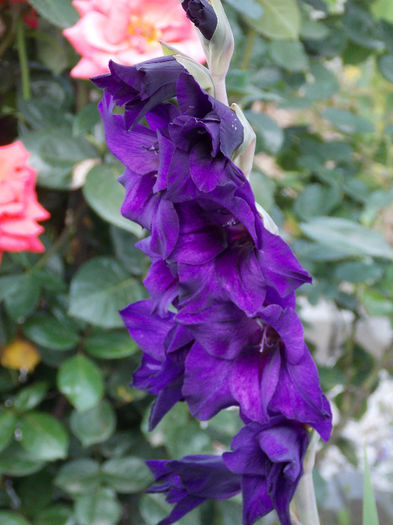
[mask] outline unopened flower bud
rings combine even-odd
[[[182,0],[182,6],[186,12],[189,19],[193,22],[200,32],[203,46],[206,54],[209,67],[215,86],[217,99],[227,104],[227,98],[225,86],[225,78],[228,71],[234,48],[234,40],[231,28],[220,0]]]

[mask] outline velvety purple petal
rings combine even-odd
[[[122,115],[112,115],[113,104],[109,95],[105,94],[98,107],[104,122],[106,142],[111,152],[126,166],[132,169],[133,172],[144,175],[148,173],[157,171],[158,167],[158,148],[156,135],[145,127],[139,125],[131,132],[126,131],[124,127]]]
[[[271,511],[273,507],[272,501],[267,492],[267,481],[258,476],[253,476],[247,475],[243,477],[242,487],[243,501],[243,525],[251,525]]]
[[[171,163],[175,149],[175,145],[162,134],[159,131],[157,135],[158,139],[160,161],[157,176],[157,180],[154,186],[154,190],[155,192],[163,190],[167,188],[168,182],[168,174],[170,169]]]
[[[195,496],[189,495],[182,500],[177,503],[169,515],[158,523],[157,525],[170,525],[175,522],[195,508],[199,505],[203,503],[207,499]]]
[[[204,264],[215,258],[225,247],[225,238],[223,232],[217,227],[212,227],[197,231],[179,235],[177,244],[171,255],[171,260],[175,260],[179,263],[184,263],[194,265]]]
[[[263,401],[265,392],[261,392],[261,366],[262,356],[255,352],[247,352],[234,361],[231,367],[231,374],[229,378],[229,382],[230,390],[234,398],[238,403],[243,414],[250,419],[256,421],[263,420],[268,415],[263,410],[262,399]]]
[[[155,212],[151,241],[151,247],[157,255],[165,259],[170,255],[177,243],[179,235],[179,220],[173,203],[163,198],[161,198]]]
[[[170,409],[178,402],[183,400],[182,390],[183,376],[179,375],[176,379],[172,381],[169,385],[158,394],[156,399],[152,406],[149,418],[149,425],[148,429],[149,431],[153,430]]]
[[[178,293],[177,279],[172,274],[168,265],[162,260],[158,260],[152,264],[146,277],[143,282],[152,299],[154,306],[158,308],[158,313],[162,316],[166,314],[170,305]]]
[[[216,275],[220,284],[228,294],[229,298],[241,309],[249,316],[253,316],[262,307],[266,294],[266,287],[264,277],[256,257],[255,251],[252,246],[248,250],[241,247],[237,249],[229,249],[216,258]]]
[[[259,312],[258,316],[276,331],[282,339],[286,349],[285,356],[289,363],[296,364],[301,360],[305,352],[304,336],[302,323],[296,313],[296,311],[290,308],[284,310],[279,306],[274,304],[268,306]]]
[[[121,208],[121,212],[123,216],[136,222],[150,231],[156,211],[162,196],[153,194],[153,187],[155,180],[154,176],[150,175],[142,176],[137,176],[127,168],[118,181],[125,187],[125,194],[124,201]]]
[[[120,311],[123,321],[131,336],[142,350],[155,359],[160,360],[162,355],[162,349],[166,337],[173,325],[173,314],[168,313],[164,318],[152,313],[153,306],[151,300],[143,300],[132,304]]]
[[[325,441],[329,439],[331,428],[331,413],[329,404],[322,392],[320,386],[317,369],[307,349],[301,361],[295,365],[292,365],[283,361],[281,368],[279,383],[277,390],[269,405],[269,409],[273,411],[278,411],[290,419],[308,424],[317,430]]]
[[[197,188],[202,192],[209,192],[215,189],[215,188],[223,178],[223,174],[225,169],[226,160],[222,157],[212,158],[206,150],[204,144],[196,143],[191,150],[190,155],[190,171],[191,177]]]
[[[210,355],[196,342],[186,356],[184,382],[182,391],[185,399],[188,403],[192,416],[202,420],[208,420],[223,409],[236,403],[229,389],[229,379],[233,364],[231,361],[216,358]]]
[[[260,254],[260,263],[266,276],[277,289],[281,295],[287,295],[306,282],[311,282],[312,280],[309,274],[300,264],[294,255],[290,247],[284,242],[280,236],[272,234],[268,230],[264,229],[263,234],[263,248]]]
[[[258,324],[255,320],[247,318],[244,313],[231,303],[227,302],[213,304],[208,308],[201,311],[194,311],[191,305],[179,311],[176,317],[177,322],[186,325],[194,335],[196,340],[204,347],[207,352],[214,356],[226,359],[233,359],[239,355],[242,350],[255,343],[260,337],[260,328]]]
[[[181,113],[190,115],[196,118],[202,118],[212,110],[212,103],[208,94],[202,90],[202,89],[199,85],[189,73],[183,73],[179,75],[177,82],[176,92],[179,108]]]

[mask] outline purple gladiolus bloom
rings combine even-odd
[[[155,477],[157,484],[150,488],[148,492],[165,492],[167,501],[176,505],[166,518],[160,521],[158,525],[169,525],[173,523],[197,506],[209,499],[222,500],[229,499],[241,491],[241,476],[229,470],[221,457],[210,455],[199,455],[195,456],[187,456],[177,461],[153,460],[146,462]]]
[[[233,452],[224,453],[223,458],[226,465],[231,471],[242,476],[243,510],[243,525],[251,525],[258,519],[275,509],[282,525],[291,525],[289,513],[289,505],[303,471],[302,465],[304,456],[309,442],[309,435],[303,425],[281,419],[276,419],[265,425],[257,423],[251,423],[245,426],[235,437],[232,442]]]
[[[214,10],[207,0],[182,0],[182,7],[186,12],[187,16],[195,25],[206,39],[210,40],[214,34],[218,21]]]
[[[141,365],[133,375],[133,386],[157,396],[152,407],[149,422],[149,429],[152,430],[176,402],[184,400],[182,390],[184,375],[184,365],[185,357],[193,341],[191,333],[185,328],[174,323],[172,314],[168,314],[164,317],[153,314],[151,301],[145,300],[132,304],[121,311],[124,322],[131,336],[144,352]]]

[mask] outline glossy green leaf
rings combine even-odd
[[[19,412],[27,411],[32,409],[36,407],[44,398],[48,390],[48,385],[45,381],[41,381],[28,386],[20,390],[16,395],[14,401],[14,408]]]
[[[243,0],[241,3],[237,0],[225,0],[226,4],[227,3],[236,10],[243,15],[253,18],[257,18],[256,19],[261,17],[263,13],[263,8],[261,4],[258,0]]]
[[[143,232],[142,228],[137,224],[123,217],[120,211],[124,198],[124,189],[118,181],[119,173],[113,166],[107,165],[100,165],[93,168],[88,175],[83,190],[84,195],[90,207],[104,220],[118,227],[126,230],[132,233],[138,237],[142,236]]]
[[[119,359],[130,356],[135,353],[138,347],[126,331],[114,331],[110,332],[100,331],[90,336],[86,339],[85,346],[87,352],[96,358],[103,359]]]
[[[23,448],[30,454],[33,459],[51,461],[65,458],[67,454],[69,438],[65,429],[61,423],[52,416],[46,413],[36,412],[31,412],[24,415],[20,422],[20,429],[21,435],[20,442]]]
[[[14,512],[2,511],[0,511],[0,521],[1,525],[30,525],[30,523],[21,515]]]
[[[30,453],[25,450],[17,443],[13,443],[6,449],[0,453],[0,473],[11,476],[27,476],[41,470],[44,464],[42,460],[35,459]]]
[[[378,513],[375,499],[374,492],[372,485],[370,471],[368,461],[366,448],[364,446],[364,474],[363,497],[363,512],[362,521],[363,525],[379,525]]]
[[[273,39],[295,39],[298,37],[300,28],[300,12],[296,0],[258,0],[263,9],[262,15],[257,18],[246,17],[248,24],[261,33]]]
[[[105,483],[113,488],[120,493],[134,493],[143,491],[152,481],[152,476],[150,471],[143,460],[137,457],[131,456],[127,456],[125,457],[113,458],[103,464],[102,469],[103,479]]]
[[[95,407],[85,412],[80,412],[74,411],[71,416],[71,427],[74,434],[81,441],[84,446],[88,446],[106,441],[114,432],[116,423],[116,415],[111,405],[106,401],[104,401]]]
[[[13,437],[17,419],[16,415],[12,412],[8,411],[0,411],[0,451],[2,451],[8,446],[11,441]]]
[[[57,382],[59,389],[67,398],[78,411],[84,411],[92,408],[98,404],[102,398],[104,391],[104,385],[102,372],[93,361],[81,354],[79,354],[69,359],[62,364],[59,370]]]
[[[71,0],[29,0],[30,3],[40,15],[47,19],[51,23],[61,28],[66,28],[75,24],[78,20],[78,13],[72,5]]]
[[[16,320],[20,319],[30,314],[33,310],[39,298],[40,291],[39,286],[32,273],[24,273],[0,278],[0,290],[4,290],[5,306],[7,311],[12,318]],[[1,291],[0,293],[0,300],[1,298]]]
[[[37,316],[28,320],[23,326],[24,335],[37,344],[49,349],[58,351],[69,350],[75,347],[79,340],[78,334],[72,331],[68,327],[64,325],[56,318],[47,316]]]
[[[100,481],[100,471],[99,464],[94,460],[87,458],[81,458],[65,463],[59,470],[54,483],[66,492],[73,494],[80,494],[93,491],[97,488]]]
[[[108,257],[100,257],[91,260],[84,264],[75,275],[71,283],[69,314],[89,322],[95,325],[106,328],[116,328],[123,325],[121,318],[118,311],[123,308],[131,302],[139,300],[143,298],[144,293],[141,287],[117,261]]]
[[[75,512],[79,525],[116,525],[121,515],[121,507],[116,497],[115,493],[112,489],[102,487],[93,492],[77,497],[75,504]]]

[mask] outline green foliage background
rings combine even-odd
[[[78,60],[60,30],[73,24],[78,17],[68,0],[30,0],[41,16],[38,30],[23,29],[22,40],[15,38],[23,7],[19,4],[10,11],[1,6],[0,15],[7,29],[0,46],[0,144],[6,144],[19,137],[31,154],[31,165],[38,170],[39,200],[53,215],[45,225],[45,255],[5,254],[0,269],[0,345],[3,350],[18,337],[31,342],[38,349],[40,364],[30,372],[0,366],[0,521],[1,525],[153,525],[169,511],[164,499],[142,493],[151,480],[143,458],[179,457],[191,453],[218,452],[227,447],[239,424],[235,411],[225,411],[203,425],[191,419],[184,405],[175,407],[152,434],[145,429],[151,397],[128,386],[141,354],[122,326],[117,310],[146,295],[141,283],[149,262],[133,246],[143,231],[120,216],[122,189],[117,180],[122,168],[107,150],[96,105],[100,95],[89,82],[69,80],[69,68]],[[331,392],[341,416],[328,447],[338,447],[352,465],[358,464],[353,444],[340,434],[346,423],[366,412],[368,395],[377,387],[382,369],[392,372],[393,347],[377,358],[355,340],[357,324],[365,315],[393,317],[393,170],[393,3],[389,0],[229,0],[225,2],[235,35],[236,50],[228,81],[229,98],[242,106],[258,135],[256,163],[251,178],[257,200],[269,211],[307,269],[314,275],[314,285],[301,291],[313,305],[322,299],[334,302],[338,309],[354,312],[351,327],[333,367],[320,368],[323,387]],[[239,500],[223,503],[208,503],[181,521],[182,525],[233,525],[241,523]],[[324,517],[324,524],[351,523],[345,502]],[[326,504],[326,483],[316,474],[320,508]],[[27,51],[28,65],[24,65],[22,52]],[[353,513],[352,523],[360,523]]]

